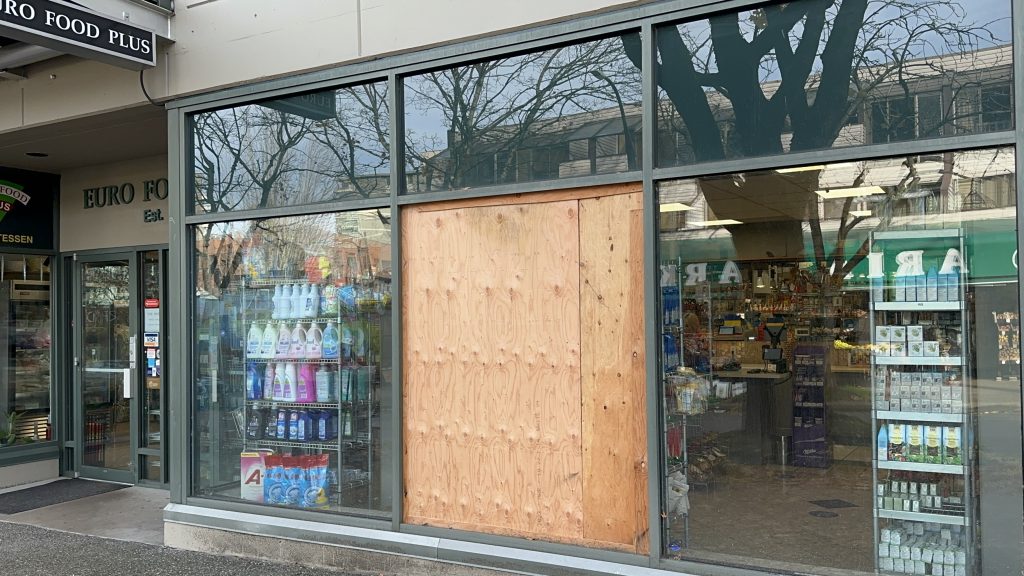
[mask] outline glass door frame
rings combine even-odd
[[[64,254],[62,260],[65,264],[66,276],[60,284],[64,289],[63,301],[67,305],[66,321],[73,327],[64,339],[67,352],[64,356],[66,369],[61,372],[67,377],[68,409],[61,412],[68,431],[65,436],[65,473],[86,478],[133,484],[165,489],[169,488],[169,429],[167,387],[168,381],[166,356],[167,346],[167,284],[168,244],[152,245],[82,251]],[[82,364],[81,360],[84,349],[81,313],[84,309],[82,290],[84,264],[126,261],[129,267],[129,331],[137,337],[134,348],[135,366],[130,368],[131,399],[129,403],[130,423],[130,466],[127,471],[84,465],[84,451],[85,445]],[[146,356],[143,341],[143,317],[144,299],[142,266],[147,252],[156,252],[159,278],[161,351],[160,366],[160,446],[146,448],[142,435],[149,432],[143,419],[143,396],[145,389]],[[146,479],[145,463],[152,458],[158,459],[161,466],[159,480]]]
[[[129,351],[129,388],[130,392],[129,407],[129,466],[127,470],[114,469],[84,464],[85,441],[83,388],[84,384],[84,346],[82,313],[84,309],[83,295],[84,267],[89,264],[124,261],[128,267],[129,310],[128,314],[129,334],[138,334],[139,320],[138,303],[139,293],[138,254],[134,251],[112,251],[96,253],[73,255],[73,274],[70,282],[72,307],[72,335],[71,362],[72,386],[74,402],[73,427],[76,444],[75,467],[79,476],[85,478],[135,484],[138,476],[137,452],[139,443],[138,431],[140,424],[137,369],[139,341],[135,338],[135,351]]]

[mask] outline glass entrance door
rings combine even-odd
[[[76,356],[74,361],[80,401],[80,472],[83,476],[130,483],[136,482],[135,458],[139,438],[132,432],[137,429],[137,410],[134,404],[138,324],[137,301],[137,270],[135,253],[89,258],[79,258],[77,269],[79,304],[76,308]]]

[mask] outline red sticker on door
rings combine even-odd
[[[144,301],[144,308],[159,308],[160,304],[159,299],[153,298],[145,298]]]

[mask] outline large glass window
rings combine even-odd
[[[970,2],[958,0],[798,0],[659,28],[657,32],[658,66],[655,72],[659,95],[657,161],[660,166],[861,145],[1006,130],[1013,128],[1010,89],[1013,77],[1009,0]]]
[[[194,213],[203,214],[321,202],[383,197],[389,195],[389,115],[386,83],[377,83],[288,97],[198,114],[192,117]]]
[[[388,422],[391,417],[391,260],[390,215],[386,209],[208,224],[194,228],[193,422],[193,494],[295,508],[375,515],[391,510]]]
[[[662,182],[658,187],[661,215],[678,214],[659,234],[662,351],[665,554],[668,558],[754,567],[787,573],[997,575],[1020,572],[1022,534],[1019,319],[1016,248],[1015,155],[1010,147],[799,167]],[[986,206],[973,206],[974,196],[990,199]]]
[[[636,170],[640,165],[641,120],[640,35],[634,32],[619,36],[412,76],[405,80],[406,167],[410,175],[407,191],[412,193],[534,181]]]
[[[0,371],[0,448],[51,440],[50,406],[51,370],[50,257],[11,254],[0,254]]]

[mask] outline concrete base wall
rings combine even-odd
[[[57,459],[52,459],[0,467],[0,489],[58,478],[59,474],[59,463]]]
[[[449,562],[341,546],[229,531],[172,522],[164,522],[164,544],[171,547],[217,554],[223,554],[269,561],[292,563],[309,566],[342,569],[348,574],[356,575],[407,576],[508,576],[509,572],[490,570]]]

